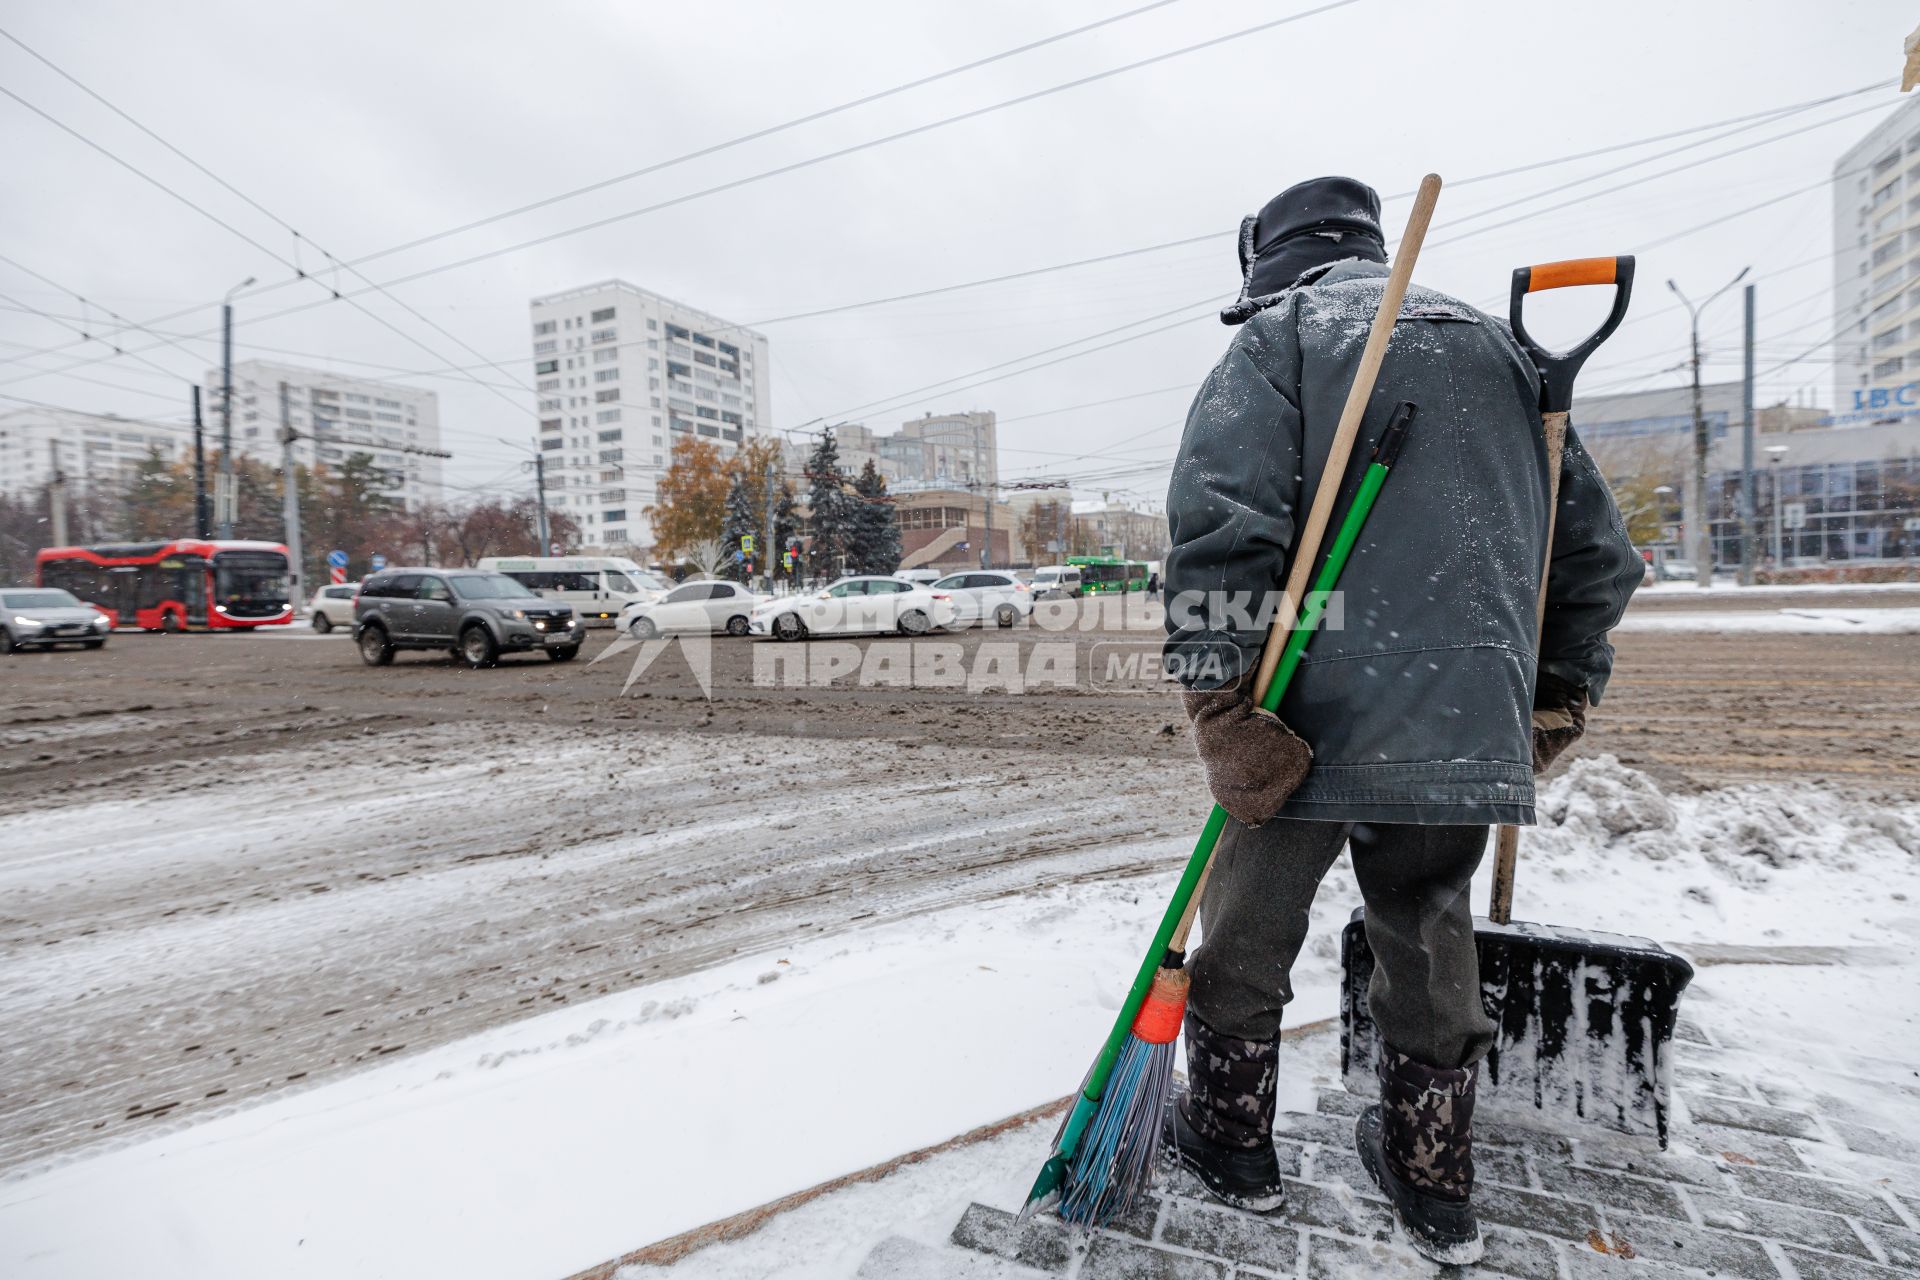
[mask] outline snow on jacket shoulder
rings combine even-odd
[[[1281,814],[1299,819],[1437,824],[1533,821],[1530,721],[1535,671],[1535,609],[1546,536],[1548,491],[1536,372],[1503,324],[1455,298],[1416,286],[1407,293],[1321,548],[1322,558],[1395,404],[1413,400],[1419,415],[1344,575],[1326,628],[1314,637],[1279,713],[1314,748],[1315,766]],[[1245,607],[1276,595],[1287,574],[1292,546],[1330,454],[1332,437],[1385,284],[1385,266],[1345,262],[1246,322],[1193,401],[1169,490],[1170,553],[1166,563],[1167,651],[1194,687],[1212,687],[1256,666],[1269,618]],[[1608,639],[1643,571],[1610,492],[1571,430],[1563,464],[1541,665],[1600,700],[1613,662]]]

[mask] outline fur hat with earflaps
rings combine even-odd
[[[1223,324],[1240,325],[1301,282],[1302,275],[1347,259],[1383,263],[1387,260],[1380,220],[1381,202],[1377,192],[1358,180],[1338,176],[1318,178],[1297,184],[1272,199],[1256,214],[1242,220],[1238,247],[1244,285],[1236,303],[1220,312]]]

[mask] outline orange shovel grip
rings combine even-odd
[[[1528,292],[1575,286],[1612,284],[1616,282],[1618,260],[1613,257],[1595,257],[1562,261],[1532,266],[1529,270]]]

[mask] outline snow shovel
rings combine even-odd
[[[1511,912],[1520,829],[1502,825],[1497,837],[1489,915],[1475,921],[1483,1003],[1496,1028],[1496,1042],[1481,1066],[1476,1114],[1525,1123],[1531,1118],[1582,1121],[1638,1137],[1654,1137],[1664,1149],[1668,1137],[1672,1039],[1680,996],[1694,973],[1688,962],[1648,939],[1512,921]],[[1629,304],[1635,259],[1625,256],[1574,260],[1515,269],[1509,310],[1512,331],[1539,371],[1549,484],[1548,561],[1551,553],[1561,462],[1574,381],[1583,363],[1620,324]],[[1369,1094],[1378,1089],[1374,1063],[1380,1041],[1365,1000],[1374,961],[1367,944],[1363,910],[1356,910],[1343,935],[1341,1012],[1343,1069],[1349,1090]],[[1550,352],[1529,336],[1523,321],[1523,301],[1531,291],[1607,283],[1615,287],[1611,312],[1595,333],[1565,353]],[[1544,622],[1548,565],[1542,567],[1537,622]]]

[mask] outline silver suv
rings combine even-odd
[[[542,650],[553,661],[568,661],[577,656],[586,632],[570,606],[547,601],[511,577],[497,572],[425,568],[384,570],[364,580],[354,603],[355,637],[362,660],[373,666],[389,665],[398,649],[441,649],[473,668],[493,667],[503,652]]]

